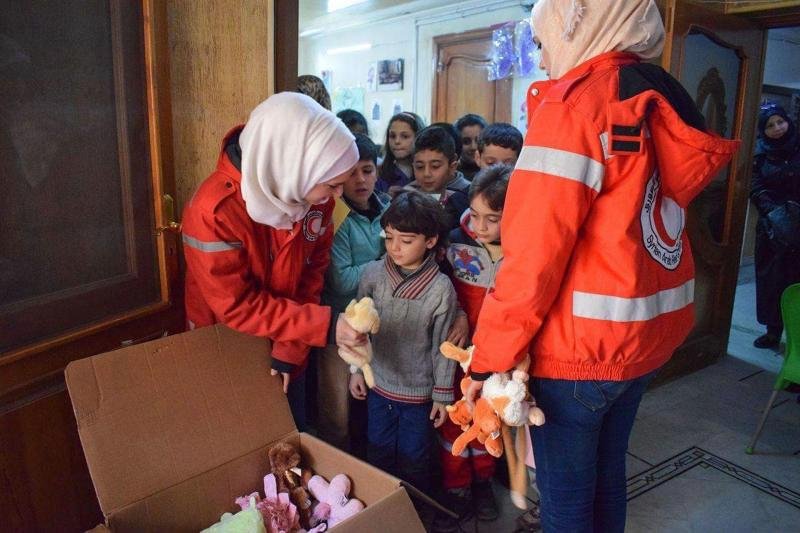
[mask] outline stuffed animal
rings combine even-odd
[[[493,373],[484,383],[482,390],[482,397],[487,399],[505,424],[512,426],[533,425],[540,426],[545,422],[544,414],[529,397],[526,383],[509,378],[507,373]]]
[[[465,349],[460,348],[449,341],[446,341],[440,345],[440,352],[447,358],[457,361],[465,374],[468,373],[472,360],[474,350],[474,346],[471,346]]]
[[[473,424],[454,441],[452,448],[452,455],[459,456],[471,440],[476,439],[484,445],[488,453],[495,457],[500,457],[503,452],[503,443],[501,439],[501,422],[500,418],[487,400],[481,397],[477,400],[473,414]]]
[[[343,474],[338,474],[332,478],[330,483],[318,475],[313,476],[308,483],[309,492],[320,502],[314,510],[314,519],[325,521],[330,528],[363,510],[365,506],[362,502],[356,499],[347,499],[351,486],[350,478]]]
[[[271,473],[275,476],[279,493],[288,493],[291,502],[297,507],[302,527],[309,528],[312,509],[311,497],[302,482],[302,472],[298,474],[301,458],[300,454],[294,446],[286,442],[279,442],[271,447],[268,453]]]
[[[473,419],[472,411],[465,398],[462,398],[453,404],[445,407],[451,421],[456,425],[460,427],[462,431],[466,431]],[[460,383],[460,388],[463,396],[464,396],[472,381],[468,376],[462,379]]]
[[[380,318],[371,298],[363,297],[360,301],[353,300],[349,303],[344,313],[345,319],[352,328],[361,333],[369,333],[374,334],[378,332],[380,324]],[[369,388],[374,387],[374,378],[370,364],[372,357],[372,346],[369,339],[366,344],[351,350],[340,346],[338,352],[341,358],[350,365],[351,373],[355,373],[359,368],[362,372],[366,383]]]
[[[247,503],[243,505],[240,501],[245,498],[238,498],[236,502],[240,504],[241,510],[235,514],[227,513],[223,514],[219,522],[202,531],[201,533],[267,533],[267,531],[262,515],[257,508],[258,493],[257,492],[247,497]]]

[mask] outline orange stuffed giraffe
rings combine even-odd
[[[460,455],[471,440],[476,439],[484,445],[488,453],[495,457],[500,457],[503,452],[503,442],[501,438],[501,420],[488,401],[483,398],[479,398],[475,404],[473,416],[473,424],[454,441],[452,448],[452,454],[456,456]]]

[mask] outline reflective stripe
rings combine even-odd
[[[182,239],[183,243],[193,248],[206,252],[218,252],[238,249],[242,248],[242,242],[209,241],[202,241],[190,236],[183,234]]]
[[[598,192],[601,190],[605,169],[603,164],[587,156],[562,150],[537,146],[524,146],[516,165],[516,169],[541,172],[582,183]]]
[[[602,146],[604,157],[606,160],[610,159],[614,156],[609,153],[609,139],[608,132],[603,132],[600,136],[600,141]]]
[[[646,297],[628,298],[575,291],[573,293],[573,315],[577,317],[618,322],[646,321],[661,315],[681,309],[692,303],[694,294],[694,281],[693,279],[680,286],[662,291]]]

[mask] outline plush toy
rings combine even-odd
[[[298,509],[301,525],[307,529],[310,525],[310,519],[312,511],[311,497],[302,482],[302,472],[298,469],[301,459],[300,454],[294,446],[286,442],[279,442],[270,448],[269,454],[270,469],[276,480],[279,492],[288,494],[291,501]]]
[[[493,373],[484,383],[482,390],[482,397],[487,399],[505,424],[512,426],[533,425],[540,426],[545,422],[544,414],[529,397],[526,382],[510,379],[506,373]]]
[[[267,533],[267,531],[262,515],[256,507],[258,498],[257,492],[247,497],[247,505],[240,504],[241,510],[235,514],[227,513],[223,514],[219,522],[202,531],[201,533]],[[238,498],[236,503],[238,503],[245,498]]]
[[[452,448],[452,455],[459,456],[471,440],[476,439],[485,446],[488,453],[495,457],[500,457],[503,452],[503,443],[501,439],[501,422],[500,418],[487,400],[481,397],[477,400],[473,414],[473,424],[454,441]]]
[[[350,478],[343,474],[338,474],[328,483],[325,479],[318,475],[313,476],[308,483],[309,492],[320,502],[314,510],[314,518],[327,522],[328,528],[332,527],[363,510],[365,506],[362,502],[356,499],[347,499],[351,486]]]
[[[471,346],[466,349],[462,349],[448,341],[446,341],[440,345],[440,352],[447,358],[457,361],[465,374],[468,373],[472,360],[474,350],[474,346]]]
[[[472,411],[465,398],[462,398],[453,404],[445,407],[451,421],[456,425],[460,427],[462,431],[466,431],[473,419]],[[469,377],[464,377],[460,383],[460,388],[463,396],[465,394],[472,381]]]
[[[369,333],[374,334],[378,332],[380,324],[380,318],[371,298],[363,297],[360,301],[353,300],[349,303],[344,313],[345,319],[352,328],[361,333]],[[350,365],[351,373],[355,373],[359,368],[362,372],[366,383],[369,388],[374,387],[374,378],[370,364],[372,357],[372,343],[368,340],[366,344],[351,350],[340,346],[338,352],[341,358]]]

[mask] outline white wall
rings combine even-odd
[[[437,36],[493,26],[510,21],[518,21],[528,16],[518,0],[464,0],[447,7],[421,11],[378,23],[336,31],[331,30],[300,39],[299,73],[320,75],[322,70],[333,69],[332,89],[339,87],[365,87],[369,65],[377,60],[403,58],[405,62],[405,83],[402,91],[366,93],[364,113],[368,120],[373,140],[383,143],[385,131],[395,101],[401,101],[404,110],[414,111],[430,122],[435,60],[433,53],[433,39]],[[514,80],[512,115],[515,125],[525,124],[517,120],[521,115],[520,107],[525,100],[525,92],[533,78]],[[325,54],[326,50],[370,41],[374,46],[369,50],[331,56]],[[370,121],[372,105],[376,100],[381,105],[381,120]],[[545,75],[537,70],[540,79]]]

